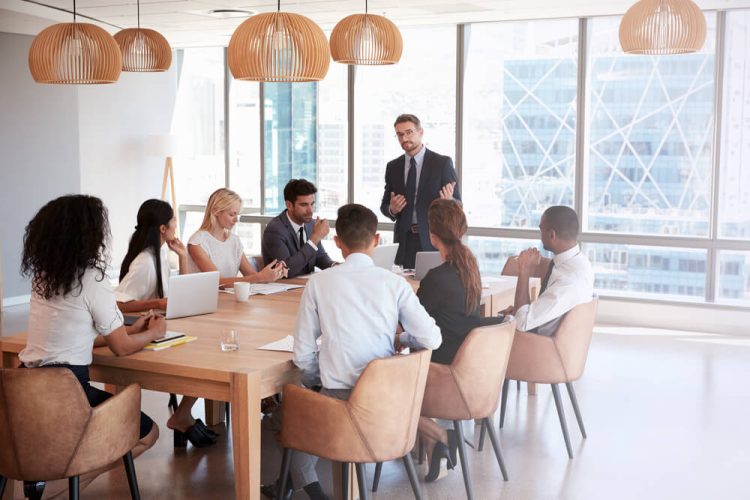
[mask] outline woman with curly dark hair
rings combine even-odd
[[[95,345],[106,345],[119,357],[140,351],[147,343],[164,335],[166,330],[166,321],[161,317],[144,317],[131,326],[124,326],[122,314],[117,307],[113,290],[106,275],[109,228],[106,209],[99,198],[83,195],[68,195],[52,200],[39,210],[26,227],[22,260],[22,273],[31,278],[32,287],[27,344],[18,357],[26,368],[61,367],[70,369],[80,382],[91,406],[98,406],[112,395],[89,385],[89,366],[92,361],[92,350]],[[141,413],[140,440],[132,452],[135,457],[152,446],[158,437],[158,428],[150,418]],[[93,476],[80,478],[82,485],[93,480]]]

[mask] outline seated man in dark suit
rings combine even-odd
[[[328,255],[320,242],[330,231],[328,220],[318,218],[313,222],[316,187],[310,182],[304,179],[291,179],[284,188],[284,194],[286,209],[268,224],[262,237],[262,255],[265,263],[275,260],[286,262],[289,278],[313,272],[316,266],[322,269],[330,268],[335,263]]]

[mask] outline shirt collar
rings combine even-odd
[[[420,150],[414,157],[415,160],[418,165],[421,165],[426,151],[426,147],[423,143]],[[407,164],[410,162],[411,157],[407,154],[405,155]]]
[[[359,252],[355,252],[348,255],[345,260],[345,264],[356,267],[370,267],[374,266],[374,262],[370,256],[364,253]]]
[[[555,264],[555,266],[559,266],[565,263],[570,260],[581,252],[580,247],[577,243],[576,245],[569,249],[559,254],[554,255],[553,259]]]
[[[299,224],[295,223],[289,215],[288,210],[285,213],[285,214],[291,225],[295,233],[298,233],[300,228],[304,226]]]

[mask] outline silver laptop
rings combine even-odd
[[[415,263],[415,272],[414,279],[421,281],[430,270],[442,264],[443,261],[438,251],[431,251],[427,252],[417,252]]]
[[[399,245],[397,244],[389,244],[385,245],[380,245],[374,248],[372,257],[376,266],[389,270],[391,270],[395,260]]]
[[[216,312],[218,303],[219,271],[170,276],[166,315],[166,319],[172,319]]]

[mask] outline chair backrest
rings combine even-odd
[[[484,418],[492,414],[496,410],[515,332],[515,321],[511,318],[497,325],[479,327],[472,330],[463,341],[450,366],[450,370],[457,390],[455,393],[442,391],[433,392],[431,387],[426,397],[444,397],[444,402],[430,401],[430,405],[435,411],[440,406],[447,405],[442,413],[445,417]],[[451,411],[455,411],[463,407],[466,414],[455,413],[451,415]],[[445,397],[452,393],[452,397]]]
[[[591,301],[577,305],[565,315],[552,338],[560,357],[568,381],[577,380],[583,374],[595,322],[598,298],[594,297]]]
[[[518,276],[518,265],[517,256],[510,256],[507,260],[501,272],[501,275],[512,276]],[[552,259],[542,257],[530,276],[530,277],[543,278],[546,274]]]
[[[430,360],[432,350],[423,350],[407,355],[399,355],[371,361],[359,378],[347,402],[350,414],[372,454],[376,457],[400,457],[406,454],[414,445]]]
[[[123,455],[137,443],[139,420],[137,416],[140,405],[140,390],[135,386],[128,387],[124,393],[114,397],[96,408],[91,407],[80,383],[69,369],[65,368],[0,369],[0,462],[0,475],[17,480],[49,480],[65,478],[107,465]]]

